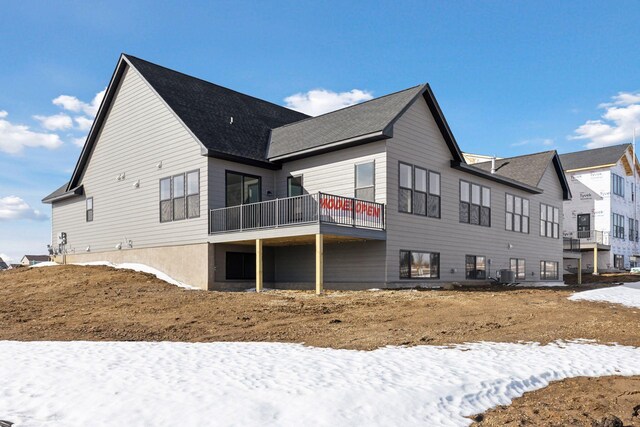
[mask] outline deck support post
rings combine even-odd
[[[263,239],[256,239],[256,292],[262,292],[263,288]]]
[[[324,262],[323,235],[319,233],[315,235],[315,239],[316,265],[316,294],[319,295],[323,293],[323,266]]]
[[[597,241],[594,246],[593,255],[593,263],[594,261],[593,268],[593,275],[598,275],[598,252]]]
[[[577,280],[577,284],[580,285],[582,284],[582,257],[580,254],[580,257],[578,259],[578,265]]]

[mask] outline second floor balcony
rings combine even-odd
[[[580,231],[574,231],[565,233],[565,239],[576,240],[578,240],[578,250],[591,250],[597,245],[598,249],[606,250],[610,249],[610,233],[605,231],[595,230],[582,230]],[[564,242],[565,252],[567,249],[567,240],[565,240]],[[576,244],[574,243],[569,243],[569,246]]]
[[[323,193],[316,193],[291,197],[210,210],[209,225],[209,234],[216,234],[269,229],[317,224],[330,224],[335,226],[374,230],[385,230],[385,205],[380,203]]]

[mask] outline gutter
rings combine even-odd
[[[56,202],[70,198],[82,195],[84,194],[83,184],[71,190],[67,191],[56,196],[48,196],[41,200],[43,204],[44,203],[50,204]]]
[[[379,140],[387,139],[393,136],[390,129],[385,129],[383,130],[346,139],[302,150],[280,155],[278,156],[270,157],[269,160],[275,162],[285,160],[289,161],[337,150]]]

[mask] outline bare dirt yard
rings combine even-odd
[[[0,272],[0,340],[63,340],[174,341],[202,342],[223,341],[270,341],[303,343],[313,346],[367,350],[389,345],[442,345],[480,341],[508,342],[533,341],[543,343],[580,338],[640,347],[640,310],[606,303],[566,300],[573,292],[594,286],[547,288],[486,288],[453,290],[329,292],[319,297],[310,292],[296,291],[269,291],[261,294],[240,292],[232,293],[185,290],[165,283],[151,275],[106,267],[57,266]],[[640,379],[632,377],[565,380],[525,395],[510,406],[495,408],[487,413],[480,425],[591,425],[589,420],[611,413],[629,422],[633,407],[640,404]]]

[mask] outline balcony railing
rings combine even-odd
[[[610,233],[598,230],[587,230],[583,231],[572,232],[568,233],[565,237],[577,237],[582,244],[589,243],[594,243],[606,245],[610,245]]]
[[[569,237],[564,237],[563,240],[563,250],[566,252],[580,252],[580,240],[578,239],[573,238]]]
[[[383,204],[352,198],[320,193],[285,198],[210,210],[209,225],[209,233],[213,234],[229,232],[275,228],[316,223],[323,223],[379,230],[385,230],[385,208]]]

